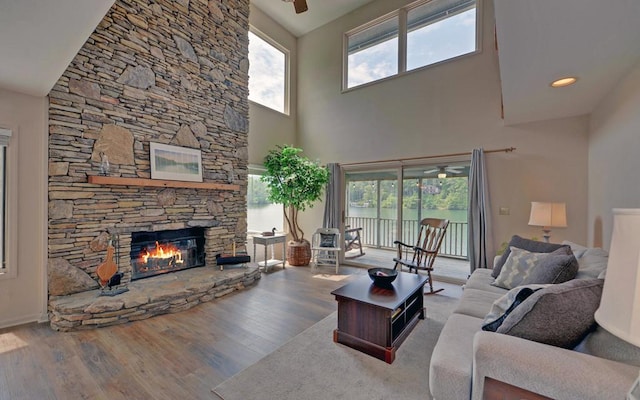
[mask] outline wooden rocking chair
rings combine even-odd
[[[347,225],[345,228],[345,253],[351,250],[355,249],[359,250],[359,254],[353,255],[349,258],[353,258],[362,256],[366,253],[363,252],[361,240],[361,233],[362,229],[361,227],[355,228],[351,228]]]
[[[409,272],[421,270],[427,271],[430,289],[427,294],[432,294],[443,290],[443,288],[434,291],[431,274],[436,256],[437,256],[448,226],[449,220],[444,219],[426,218],[420,221],[420,230],[418,234],[416,245],[410,245],[397,241],[393,241],[397,248],[397,257],[393,259],[395,263],[394,269],[404,266],[409,267]]]

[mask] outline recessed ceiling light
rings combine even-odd
[[[577,81],[577,77],[567,77],[559,79],[558,79],[554,81],[550,84],[550,86],[555,88],[568,86],[573,84]]]

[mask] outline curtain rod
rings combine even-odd
[[[347,163],[341,163],[338,165],[345,166],[351,166],[358,165],[373,164],[393,162],[401,162],[417,160],[423,160],[436,158],[453,157],[458,156],[471,155],[473,152],[462,152],[458,153],[454,153],[438,155],[416,157],[393,159],[382,160],[376,161],[370,161]],[[510,147],[508,148],[497,149],[489,150],[485,150],[484,153],[490,153],[505,152],[507,153],[515,151],[517,149],[514,147]]]

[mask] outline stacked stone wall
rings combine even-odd
[[[104,260],[109,239],[114,233],[119,236],[119,263],[127,281],[130,277],[130,232],[203,226],[208,228],[206,250],[209,257],[246,239],[246,207],[248,108],[248,28],[249,0],[117,0],[49,93],[49,206],[48,259],[63,259],[95,278],[95,270]],[[102,152],[109,161],[109,176],[150,178],[149,142],[154,142],[198,149],[202,152],[203,180],[207,182],[229,183],[230,177],[240,187],[240,191],[96,185],[88,183],[88,176],[99,173]]]

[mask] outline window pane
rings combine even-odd
[[[247,202],[247,223],[249,232],[261,232],[270,231],[275,227],[277,231],[283,231],[283,226],[284,218],[282,205],[269,202],[268,195],[267,184],[260,180],[260,175],[256,175],[248,174]]]
[[[441,0],[439,1],[432,1],[409,11],[407,15],[408,28],[407,39],[407,70],[418,68],[469,53],[476,50],[476,0]]]
[[[348,58],[347,87],[352,87],[394,75],[398,73],[398,17],[393,17],[371,27],[357,33],[348,36]]]
[[[250,63],[249,74],[249,100],[253,101],[280,112],[285,113],[286,96],[285,91],[286,69],[286,54],[251,32],[249,32],[249,59]]]

